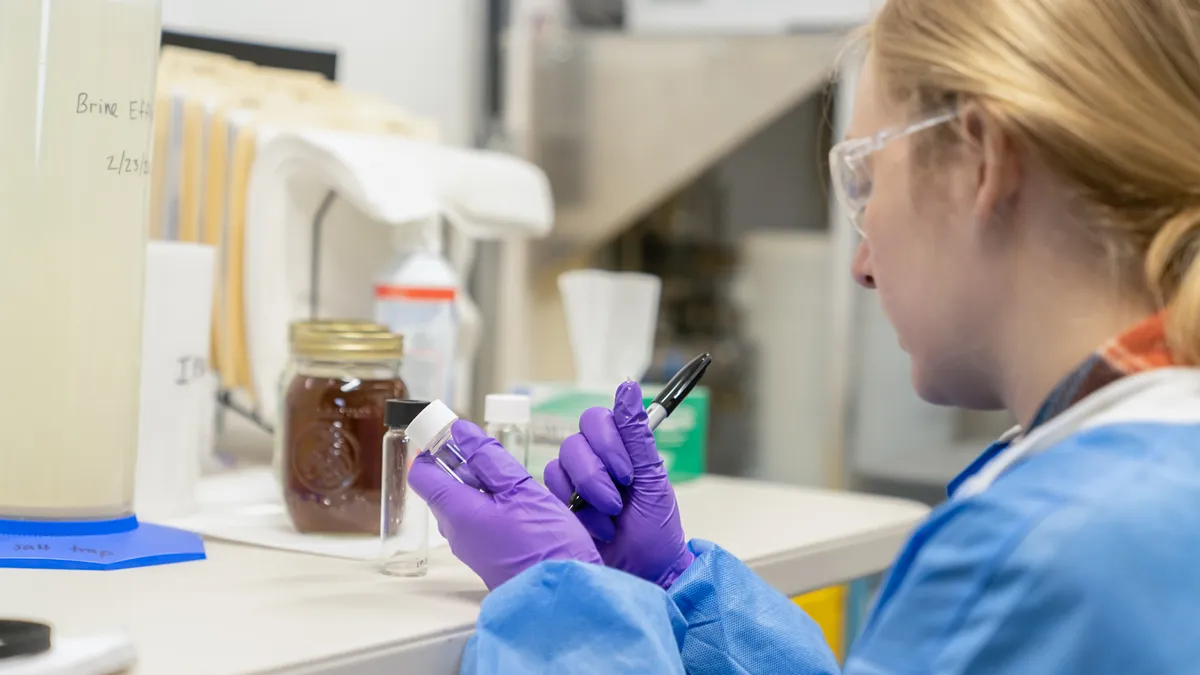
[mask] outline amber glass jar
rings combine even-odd
[[[322,319],[299,321],[290,324],[288,334],[289,358],[280,376],[279,385],[281,399],[294,374],[294,359],[297,343],[304,340],[313,334],[326,333],[385,333],[389,330],[383,325],[367,320]]]
[[[285,431],[283,421],[287,391],[295,375],[295,354],[298,341],[302,341],[313,334],[328,333],[387,333],[387,328],[372,321],[348,319],[322,319],[292,322],[289,326],[288,339],[288,357],[280,374],[276,386],[276,404],[272,459],[273,473],[279,486],[284,484],[284,470],[283,455]]]
[[[386,400],[407,398],[407,390],[399,375],[402,353],[402,337],[384,332],[346,332],[316,331],[297,336],[293,344],[293,373],[284,395],[281,419],[283,495],[295,530],[305,533],[361,534],[378,537],[382,480],[381,449],[385,426]]]

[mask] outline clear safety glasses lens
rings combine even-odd
[[[866,154],[862,152],[863,144],[858,141],[842,141],[831,150],[829,160],[831,172],[831,181],[838,201],[853,226],[860,235],[863,216],[871,193],[871,174],[867,167]]]
[[[886,129],[868,138],[850,139],[839,142],[830,150],[829,161],[832,183],[838,201],[857,232],[863,237],[862,223],[873,186],[873,174],[869,165],[870,156],[881,149],[890,141],[938,126],[956,118],[958,113],[948,110],[903,128]]]

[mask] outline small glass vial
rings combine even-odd
[[[428,406],[428,402],[403,400],[387,400],[384,420],[387,427],[382,446],[382,482],[380,531],[381,543],[381,571],[386,575],[412,577],[425,575],[428,569],[429,527],[430,516],[428,506],[415,492],[408,490],[407,478],[416,450],[408,440],[407,429],[413,420]]]
[[[490,394],[485,399],[485,416],[486,433],[500,442],[526,469],[530,469],[530,435],[531,401],[528,396],[512,394]]]
[[[434,400],[408,426],[407,435],[410,442],[424,455],[429,455],[445,471],[460,482],[476,489],[483,490],[482,485],[471,471],[466,458],[453,439],[451,428],[458,416],[440,400]]]

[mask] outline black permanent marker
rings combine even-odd
[[[698,356],[677,372],[646,409],[649,429],[654,431],[665,419],[671,415],[680,404],[690,393],[698,383],[712,361],[710,354],[706,353]],[[588,504],[578,493],[573,493],[568,503],[568,508],[573,512],[578,512]]]

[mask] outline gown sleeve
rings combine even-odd
[[[683,673],[690,675],[835,675],[840,669],[818,626],[800,608],[765,583],[735,557],[705,541],[691,543],[697,559],[668,592],[622,572],[576,562],[546,562],[534,567],[495,590],[483,603],[475,637],[469,640],[461,671],[465,675],[505,675],[521,673],[561,673],[624,675]]]
[[[768,585],[737,558],[711,543],[695,540],[690,545],[697,559],[669,590],[669,596],[687,624],[680,656],[689,675],[836,675],[840,668],[818,625],[792,601]]]
[[[460,672],[464,675],[518,675],[540,673],[569,673],[581,675],[604,675],[685,674],[679,651],[687,628],[683,617],[661,588],[625,573],[595,565],[571,561],[550,561],[534,566],[493,591],[483,602],[476,632],[467,644]]]
[[[1028,675],[1041,672],[1059,675],[1125,675],[1129,673],[1192,673],[1200,662],[1200,613],[1196,609],[1200,580],[1194,572],[1200,534],[1186,526],[1176,527],[1178,503],[1151,492],[1143,497],[1110,500],[1114,505],[1037,503],[1037,496],[1028,496],[1029,507],[1018,513],[988,504],[969,504],[945,514],[941,525],[915,554],[906,573],[887,581],[877,608],[859,639],[845,668],[847,675]],[[1149,517],[1130,501],[1163,501],[1162,511]]]

